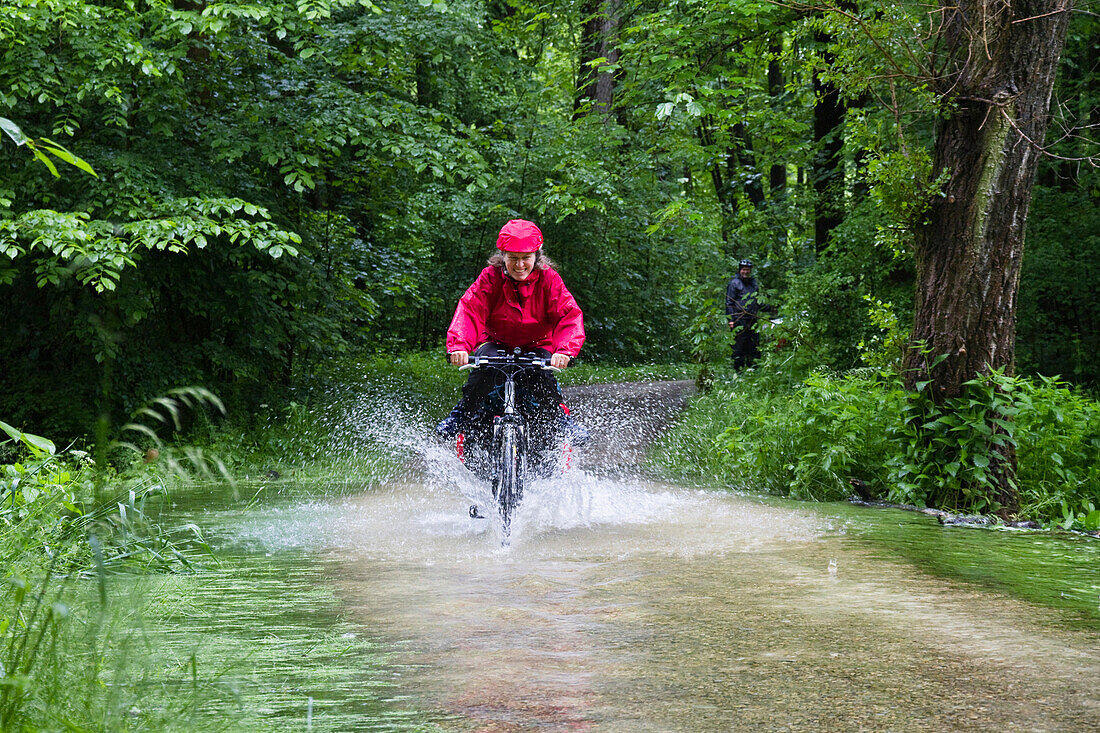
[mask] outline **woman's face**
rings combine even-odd
[[[531,273],[534,267],[536,259],[536,252],[518,252],[504,251],[503,256],[506,270],[509,276],[518,281],[525,280]]]

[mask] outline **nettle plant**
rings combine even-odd
[[[928,391],[932,381],[921,379],[905,405],[902,417],[894,431],[903,449],[891,460],[893,483],[888,495],[891,501],[968,512],[996,512],[1000,507],[993,498],[997,492],[995,464],[1005,464],[1005,452],[1016,448],[1014,416],[1018,411],[1012,398],[1018,382],[999,371],[965,382],[963,394],[939,403],[934,401]],[[1016,476],[1010,475],[1008,480],[1016,487]]]
[[[1039,377],[1028,380],[1019,380],[1015,392],[1018,477],[1022,489],[1021,504],[1025,515],[1040,518],[1049,525],[1071,530],[1096,531],[1100,528],[1100,404],[1083,390],[1054,377]]]
[[[892,479],[889,500],[973,512],[995,512],[1000,508],[994,498],[997,492],[993,469],[1009,451],[1015,451],[1018,466],[1008,479],[1020,496],[1020,514],[1065,529],[1096,531],[1100,526],[1100,404],[1056,378],[1029,379],[1005,375],[1001,369],[966,382],[964,394],[936,405],[926,393],[927,382],[917,382],[918,392],[908,400],[894,434],[903,450],[891,460]]]

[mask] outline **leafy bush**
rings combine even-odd
[[[842,379],[820,371],[810,374],[798,389],[775,391],[765,388],[765,374],[755,375],[720,388],[692,403],[691,418],[673,431],[678,449],[689,448],[682,443],[685,433],[692,434],[702,428],[696,421],[700,413],[717,407],[724,417],[715,424],[713,417],[704,418],[711,437],[675,460],[686,460],[716,471],[729,483],[742,488],[763,488],[771,493],[803,499],[838,500],[851,494],[849,480],[853,478],[876,484],[880,479],[880,471],[891,451],[886,430],[905,397],[896,389],[884,389],[881,379],[872,372],[853,373]]]
[[[925,391],[930,381],[917,382],[917,391],[905,401],[898,422],[891,426],[891,434],[900,450],[889,461],[892,474],[888,496],[891,501],[944,508],[952,511],[991,512],[1001,508],[995,498],[1001,488],[995,483],[996,468],[1015,446],[1013,416],[1017,412],[1012,403],[1016,382],[998,372],[965,382],[963,394],[942,404],[934,403]]]
[[[942,508],[958,512],[993,512],[1000,508],[991,468],[1006,450],[1015,449],[1019,467],[1012,478],[1020,497],[1020,516],[1067,529],[1093,530],[1100,527],[1100,402],[1056,379],[1033,380],[996,373],[971,380],[964,395],[937,407],[922,394],[905,392],[896,373],[861,370],[840,374],[817,371],[795,381],[776,372],[774,365],[739,377],[693,400],[684,419],[665,436],[654,458],[679,475],[717,479],[731,486],[805,499],[838,500],[850,495],[853,481],[870,494],[894,502]]]
[[[1016,380],[1018,388],[1015,393],[1017,454],[1019,465],[1017,479],[1023,490],[1022,513],[1028,516],[1041,517],[1048,523],[1055,523],[1067,529],[1100,530],[1100,403],[1080,389],[1055,378],[1041,377],[1035,380]]]

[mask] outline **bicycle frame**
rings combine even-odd
[[[535,369],[560,371],[549,364],[549,359],[521,353],[517,348],[513,354],[494,356],[473,356],[463,369],[488,368],[501,373],[505,379],[502,386],[503,409],[493,417],[489,454],[488,476],[501,518],[505,537],[509,534],[511,521],[515,510],[522,498],[524,486],[528,478],[528,462],[530,451],[527,419],[517,407],[515,377],[525,371]],[[463,446],[460,442],[460,458]]]

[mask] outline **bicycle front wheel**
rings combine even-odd
[[[500,445],[496,496],[505,534],[510,530],[510,525],[514,512],[522,497],[525,455],[525,445],[518,426],[510,424],[501,427]]]

